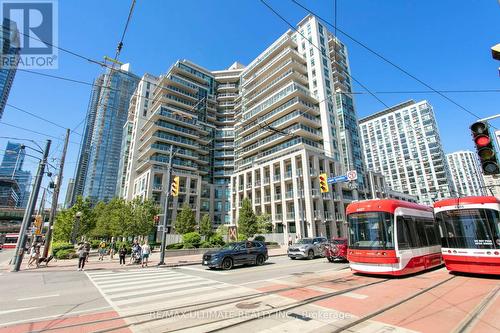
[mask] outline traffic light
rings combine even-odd
[[[171,195],[175,197],[178,196],[179,192],[179,186],[180,178],[179,176],[175,176],[171,185]]]
[[[326,193],[329,192],[329,186],[328,188],[327,178],[328,178],[326,174],[324,173],[319,175],[320,188],[320,192],[322,193]]]
[[[481,167],[484,175],[495,175],[500,173],[499,163],[498,162],[492,136],[491,136],[487,122],[479,121],[470,126],[473,138],[480,161]]]
[[[34,221],[34,226],[35,234],[37,235],[41,235],[42,228],[43,224],[42,217],[41,215],[36,215]]]

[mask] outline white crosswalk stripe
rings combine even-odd
[[[169,268],[149,268],[145,269],[122,271],[109,271],[87,272],[87,274],[92,281],[111,305],[120,312],[147,308],[153,310],[168,304],[171,305],[197,303],[194,300],[203,295],[205,297],[210,294],[217,295],[226,291],[234,295],[240,295],[249,294],[253,291],[248,288],[236,286],[209,279],[186,274]]]

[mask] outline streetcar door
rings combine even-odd
[[[396,239],[398,254],[400,261],[399,260],[400,269],[404,269],[410,261],[414,255],[414,242],[411,225],[412,227],[413,222],[412,218],[403,216],[398,216],[396,220]]]

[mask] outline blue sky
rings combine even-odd
[[[445,0],[411,0],[337,0],[338,27],[361,41],[438,90],[465,90],[500,89],[499,62],[491,58],[490,47],[500,42],[500,4],[494,0],[467,1]],[[131,63],[133,72],[139,75],[148,72],[157,75],[164,73],[178,59],[188,59],[211,70],[225,69],[235,61],[247,64],[289,28],[258,0],[216,0],[150,1],[138,0],[120,59]],[[129,10],[129,0],[99,0],[75,1],[59,0],[59,46],[100,61],[104,55],[113,55]],[[90,94],[90,87],[83,85],[57,80],[19,71],[16,76],[8,103],[44,117],[65,127],[73,128],[84,119]],[[378,94],[388,106],[410,99],[427,99],[434,107],[445,152],[473,148],[468,128],[475,118],[436,94],[428,93]],[[352,76],[373,91],[422,91],[428,89],[339,34],[349,49]],[[38,120],[7,106],[0,124],[0,135],[32,139],[43,145],[45,136],[12,128],[2,123],[14,124],[61,138],[64,138],[64,129]],[[41,72],[90,82],[102,72],[99,66],[59,51],[59,70],[46,70]],[[499,112],[500,93],[449,93],[449,97],[482,118]],[[288,0],[266,0],[294,25],[308,13]],[[358,116],[362,117],[383,109],[383,105],[366,93],[355,98]],[[72,135],[65,170],[65,182],[74,175],[80,139],[79,135]],[[333,0],[313,1],[301,0],[303,4],[329,21],[333,21]],[[59,157],[62,150],[62,142],[54,139],[51,156]],[[27,165],[34,173],[37,161],[30,158]],[[5,148],[6,140],[0,138],[0,150]],[[63,201],[66,189],[64,184],[59,201]],[[493,121],[493,125],[500,128],[500,121]],[[364,90],[355,84],[354,89],[360,92]],[[84,131],[81,125],[76,132]]]

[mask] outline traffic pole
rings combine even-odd
[[[170,193],[170,188],[172,172],[173,149],[173,147],[171,144],[170,149],[169,160],[167,176],[167,187],[165,195],[164,216],[163,215],[162,231],[161,248],[159,265],[165,265],[165,257],[166,237],[166,233],[168,209],[168,204]]]
[[[49,224],[47,232],[45,238],[45,244],[43,253],[43,257],[46,258],[48,257],[48,252],[50,248],[52,240],[52,232],[53,224],[57,210],[58,199],[63,179],[63,172],[66,155],[69,139],[70,133],[70,129],[67,129],[65,141],[60,163],[59,168],[59,172],[53,193],[51,209],[49,216]]]
[[[39,164],[34,184],[33,185],[33,189],[30,194],[20,230],[19,236],[15,252],[13,272],[19,271],[23,259],[24,251],[27,239],[27,233],[32,221],[32,216],[34,211],[42,181],[45,168],[47,163],[47,159],[51,144],[51,140],[47,140],[45,149],[43,153],[43,157]]]

